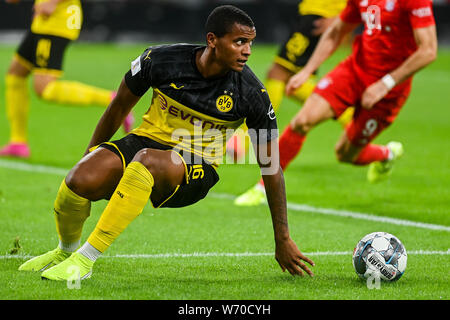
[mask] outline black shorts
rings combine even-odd
[[[151,203],[155,208],[164,207],[184,207],[195,203],[204,198],[212,187],[219,181],[219,177],[214,167],[206,162],[202,159],[188,152],[175,150],[170,146],[159,143],[146,137],[130,134],[121,139],[101,144],[99,146],[107,149],[117,154],[122,160],[125,167],[131,162],[137,152],[145,148],[149,148],[161,150],[171,150],[175,151],[182,157],[185,167],[186,175],[184,181],[169,198],[160,203]]]
[[[303,67],[304,67],[311,56],[319,40],[320,36],[316,36],[311,33],[314,28],[314,21],[315,21],[324,17],[315,15],[301,15],[299,14],[296,21],[291,27],[290,35],[280,48],[277,56],[275,62],[295,73],[299,71]]]
[[[25,63],[30,68],[53,70],[61,71],[63,62],[64,53],[67,46],[71,40],[60,37],[48,35],[36,34],[28,31],[17,49],[17,54],[19,58],[25,59]]]

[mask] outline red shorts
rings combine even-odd
[[[347,136],[352,144],[358,146],[364,146],[374,139],[380,132],[386,128],[394,121],[400,110],[406,101],[410,91],[411,86],[410,81],[403,83],[392,90],[386,97],[381,100],[370,110],[362,108],[360,104],[360,100],[365,89],[371,84],[379,79],[354,70],[352,59],[346,59],[319,81],[315,88],[314,92],[320,95],[329,102],[337,119],[348,107],[355,106],[355,111],[352,122],[346,128]]]

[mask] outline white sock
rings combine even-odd
[[[85,242],[85,244],[78,250],[76,251],[86,257],[92,261],[96,261],[97,259],[102,253],[87,242]]]
[[[70,252],[75,252],[79,246],[80,245],[80,241],[78,240],[77,242],[69,243],[64,243],[60,241],[59,242],[59,248],[63,250],[63,251]]]
[[[388,159],[386,160],[392,160],[394,158],[394,154],[390,148],[388,147],[389,154],[388,155]]]
[[[256,184],[255,188],[260,191],[264,193],[265,193],[265,189],[264,185],[263,185],[259,183],[257,184]]]

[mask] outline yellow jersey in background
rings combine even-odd
[[[72,40],[76,40],[79,36],[82,23],[82,10],[80,0],[62,0],[57,6],[52,15],[47,18],[41,15],[36,16],[32,22],[31,29],[32,33],[50,35],[66,38]],[[48,1],[49,0],[36,0],[34,5],[41,3]]]
[[[339,15],[341,11],[346,7],[347,0],[302,0],[299,5],[299,13],[302,15],[317,15],[322,16],[327,18],[332,17]]]

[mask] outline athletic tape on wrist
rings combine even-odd
[[[386,74],[381,80],[386,86],[390,91],[396,84],[395,80],[393,78],[390,74]]]

